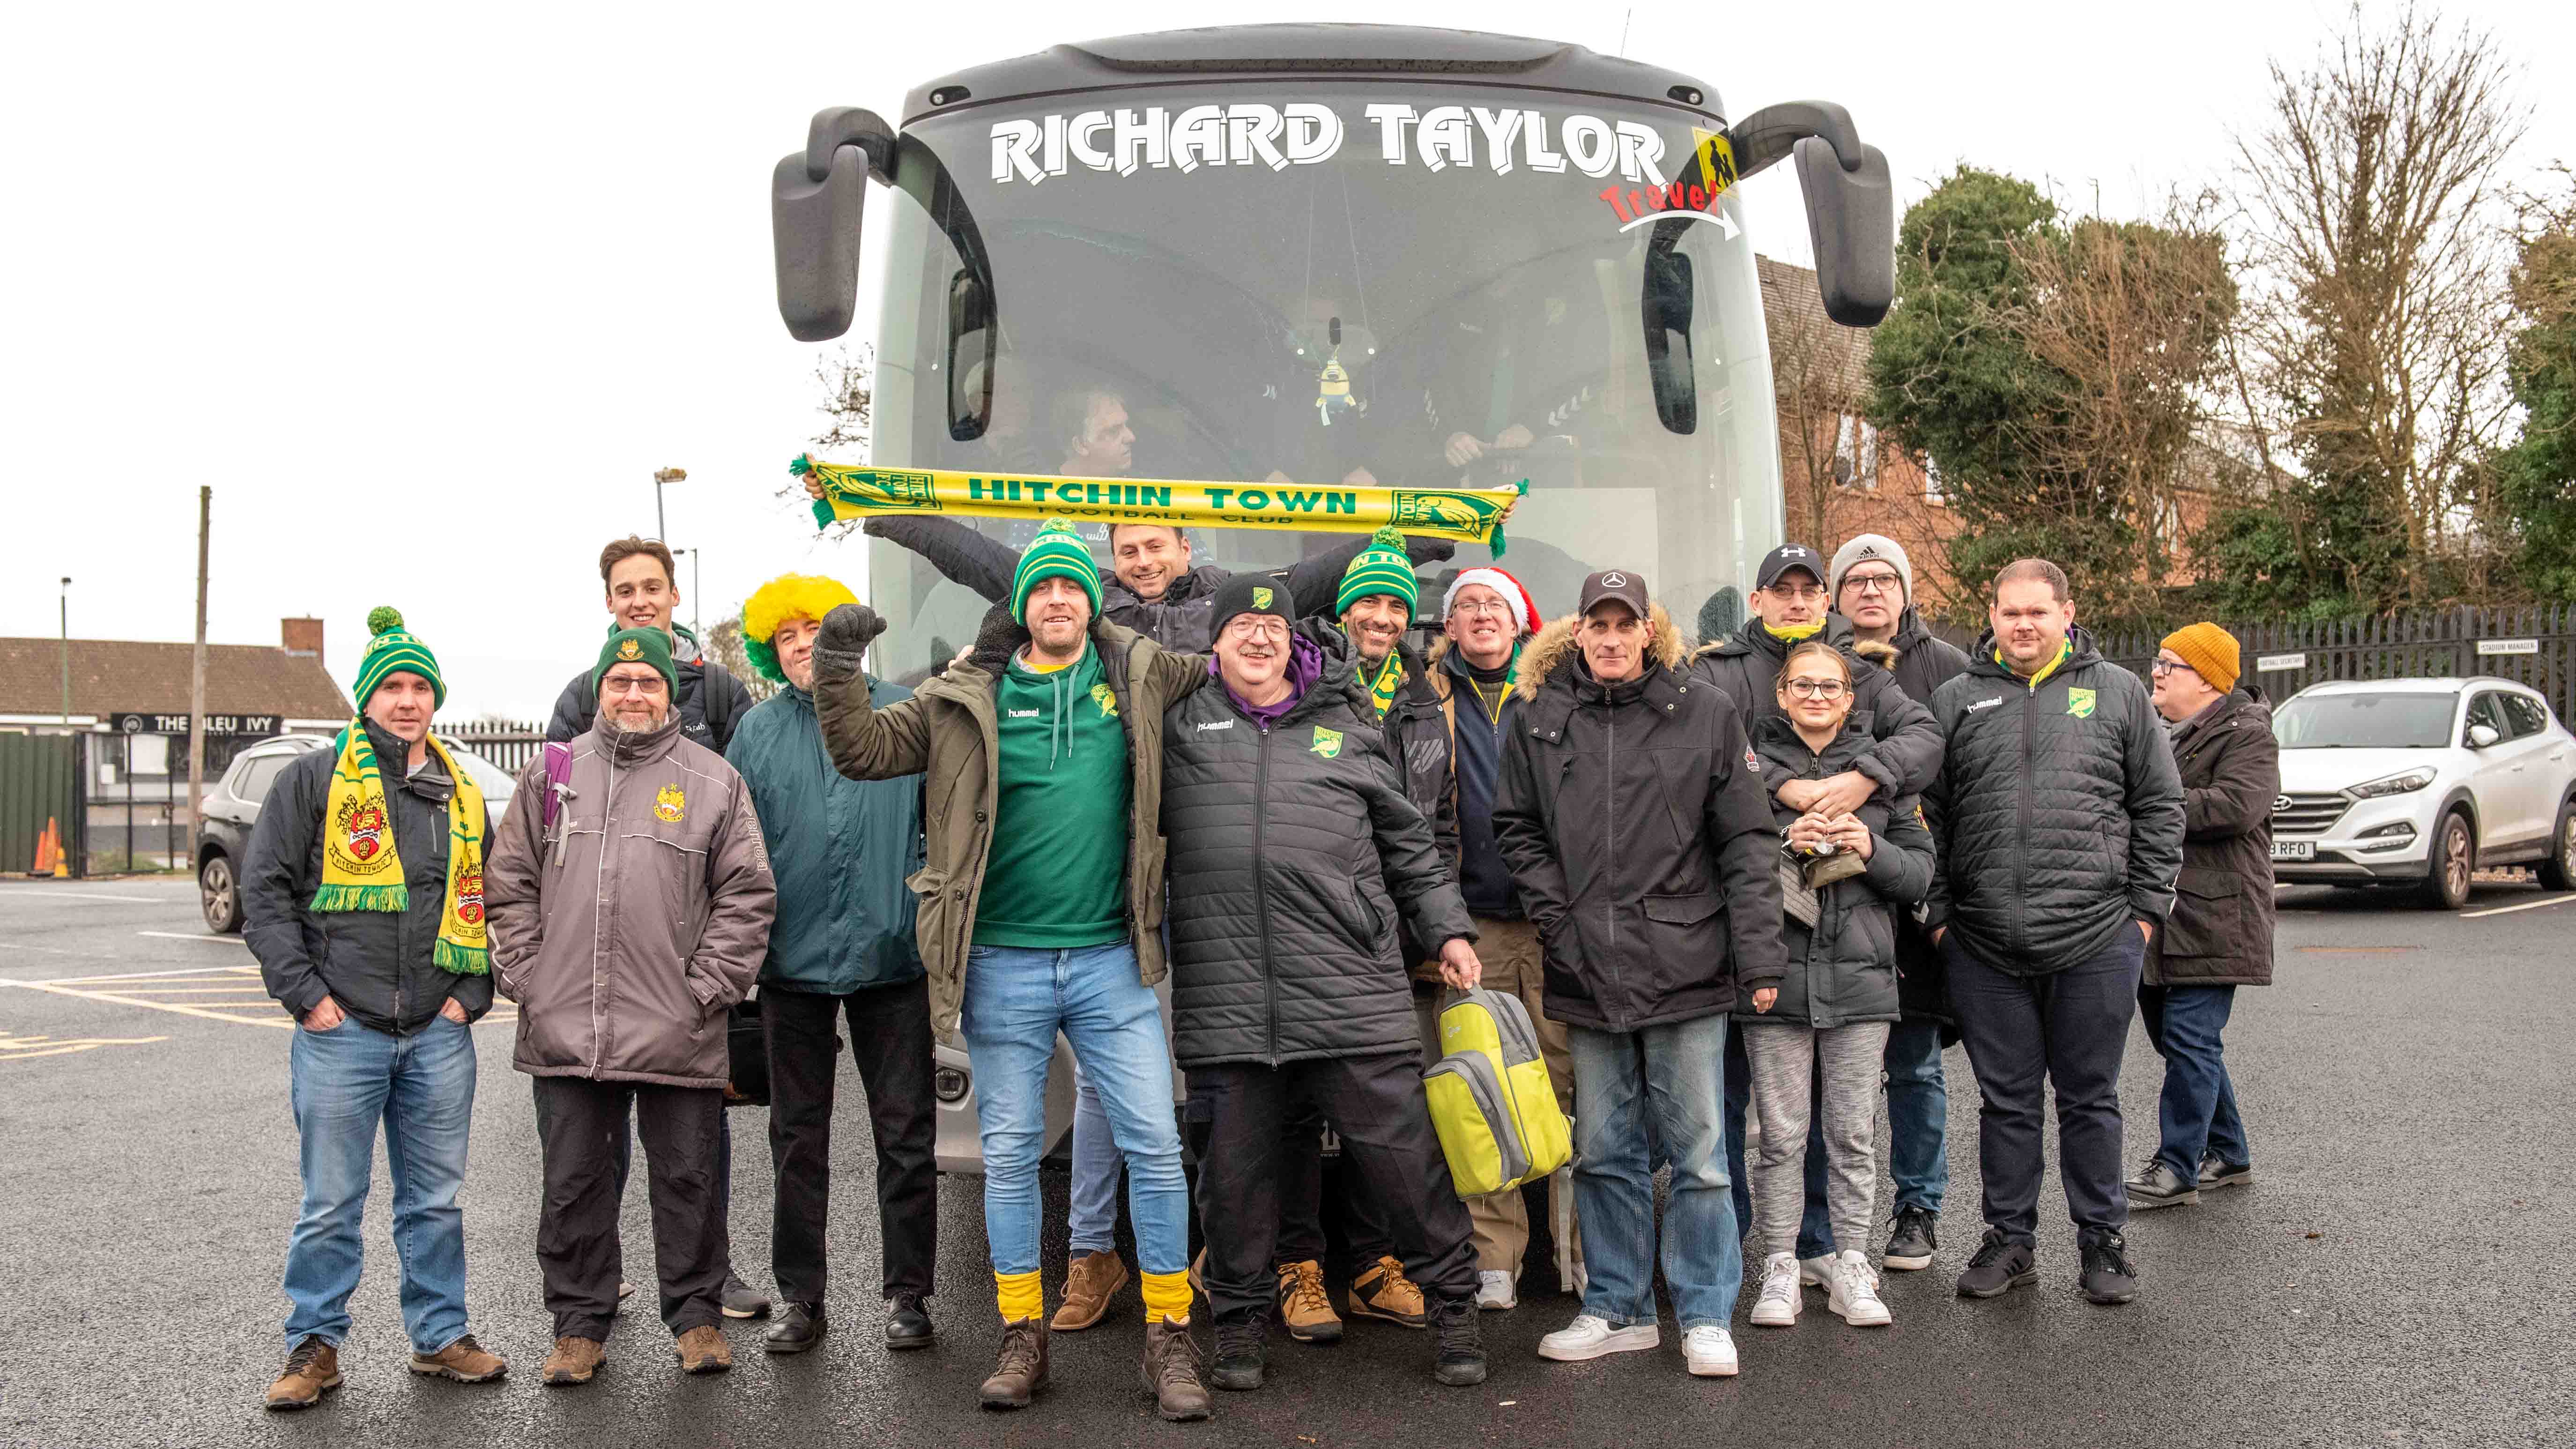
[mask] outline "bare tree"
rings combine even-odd
[[[778,686],[753,666],[745,648],[743,615],[738,611],[711,628],[705,644],[706,651],[723,668],[741,682],[755,701],[766,700],[777,692]]]
[[[1823,549],[1833,548],[1832,521],[1836,491],[1856,480],[1842,470],[1859,466],[1859,448],[1851,435],[1859,428],[1868,384],[1863,366],[1865,335],[1832,321],[1819,307],[1792,304],[1774,309],[1770,343],[1787,517],[1791,536]]]
[[[825,424],[811,440],[813,450],[824,462],[855,463],[870,460],[873,423],[873,346],[862,343],[854,354],[846,345],[817,360],[815,374],[825,399],[817,411],[824,414]],[[827,529],[835,538],[847,536],[859,527],[856,520],[843,520]],[[802,497],[805,483],[799,478],[780,488],[777,497]]]
[[[2476,462],[2498,441],[2511,407],[2503,382],[2510,253],[2504,166],[2524,133],[2528,110],[2511,96],[2512,67],[2491,36],[2409,6],[2386,29],[2370,30],[2356,4],[2344,29],[2304,72],[2272,64],[2269,115],[2258,130],[2238,138],[2238,161],[2251,223],[2249,260],[2256,289],[2241,353],[2252,380],[2241,394],[2256,424],[2283,437],[2304,478],[2284,499],[2315,585],[2340,590],[2364,609],[2433,601],[2444,588],[2438,564],[2475,511]]]

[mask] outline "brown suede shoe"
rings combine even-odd
[[[1320,1263],[1312,1260],[1277,1265],[1277,1299],[1279,1315],[1289,1335],[1298,1342],[1325,1346],[1339,1342],[1343,1333],[1343,1322],[1330,1304]]]
[[[1393,1256],[1383,1256],[1376,1265],[1354,1279],[1349,1296],[1350,1311],[1353,1315],[1391,1322],[1413,1329],[1423,1329],[1428,1325],[1425,1301],[1421,1289],[1405,1275],[1401,1262]]]
[[[715,1326],[702,1325],[678,1336],[675,1346],[675,1353],[683,1372],[694,1375],[727,1372],[733,1365],[729,1343]]]
[[[1081,1254],[1070,1262],[1062,1304],[1050,1324],[1055,1331],[1079,1331],[1097,1324],[1107,1312],[1111,1299],[1129,1282],[1129,1270],[1115,1252]]]
[[[1186,1320],[1178,1322],[1156,1319],[1149,1322],[1140,1382],[1145,1393],[1156,1399],[1159,1415],[1168,1422],[1201,1420],[1212,1417],[1211,1398],[1199,1375],[1200,1353]]]
[[[584,1384],[591,1380],[604,1360],[604,1345],[601,1341],[582,1337],[558,1337],[541,1366],[541,1381],[550,1387]]]
[[[501,1379],[509,1367],[504,1359],[481,1348],[473,1336],[468,1333],[435,1354],[424,1355],[416,1352],[411,1356],[409,1367],[413,1373],[443,1377],[460,1383],[479,1383]]]
[[[342,1381],[338,1368],[336,1348],[315,1335],[309,1335],[299,1341],[285,1362],[280,1374],[267,1390],[264,1406],[271,1410],[296,1410],[310,1407],[317,1403],[324,1392],[338,1388]]]
[[[987,1409],[1014,1410],[1028,1406],[1035,1392],[1046,1384],[1048,1372],[1048,1326],[1044,1319],[1033,1318],[1006,1323],[995,1370],[980,1386],[980,1403]]]

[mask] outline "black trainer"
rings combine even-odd
[[[2124,1184],[2132,1209],[2145,1210],[2197,1203],[2199,1196],[2198,1186],[2187,1181],[2160,1157],[2143,1164]]]
[[[2227,1164],[2213,1153],[2203,1157],[2199,1167],[2199,1189],[2208,1190],[2250,1182],[2255,1174],[2251,1162],[2240,1164]]]
[[[1207,1381],[1222,1390],[1249,1391],[1262,1388],[1264,1376],[1264,1343],[1267,1311],[1253,1308],[1217,1320],[1215,1327],[1215,1353]]]
[[[2119,1233],[2104,1233],[2097,1236],[2088,1235],[2082,1243],[2082,1268],[2079,1281],[2085,1296],[2095,1304],[2114,1305],[2129,1303],[2138,1295],[2138,1275],[2126,1255],[2124,1238]]]
[[[1918,1206],[1898,1210],[1893,1230],[1883,1256],[1883,1267],[1893,1270],[1918,1270],[1930,1266],[1937,1252],[1937,1216],[1929,1210]]]
[[[1979,1248],[1957,1281],[1956,1290],[1960,1296],[1983,1299],[1996,1297],[2014,1288],[2037,1282],[2034,1250],[2028,1245],[2008,1241],[2000,1229],[1988,1228]]]
[[[794,1354],[806,1352],[816,1346],[828,1331],[828,1320],[823,1305],[789,1301],[777,1321],[764,1335],[763,1346],[766,1352],[773,1354]]]
[[[931,1347],[937,1341],[935,1328],[925,1309],[923,1297],[917,1294],[898,1293],[890,1302],[884,1329],[885,1345],[892,1350],[910,1350]]]
[[[1437,1338],[1435,1377],[1442,1385],[1464,1387],[1483,1383],[1489,1370],[1481,1342],[1478,1303],[1473,1295],[1438,1300],[1430,1313]]]

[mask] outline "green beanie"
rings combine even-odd
[[[402,615],[391,606],[379,606],[370,612],[367,621],[371,637],[362,654],[356,685],[356,703],[361,713],[386,676],[398,672],[411,672],[424,678],[432,687],[435,705],[444,707],[445,689],[434,655],[420,639],[405,630]]]
[[[608,637],[597,659],[592,678],[594,696],[598,695],[606,673],[616,664],[638,662],[652,665],[664,678],[676,704],[678,683],[673,662],[670,636],[660,628],[620,629]]]
[[[1067,517],[1049,517],[1031,546],[1022,554],[1014,574],[1010,604],[1013,621],[1026,624],[1025,608],[1028,595],[1039,582],[1052,577],[1067,577],[1077,582],[1088,596],[1093,615],[1097,616],[1103,607],[1099,571],[1087,547]]]
[[[1391,527],[1377,529],[1368,548],[1352,559],[1341,581],[1335,607],[1336,618],[1346,615],[1355,602],[1370,595],[1385,594],[1402,599],[1409,613],[1418,605],[1419,582],[1406,550],[1403,533]]]

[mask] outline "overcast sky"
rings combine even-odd
[[[2066,200],[2129,215],[2223,167],[2231,129],[2257,119],[2270,55],[2305,61],[2344,11],[2325,0],[2175,0],[2153,8],[2017,4],[1668,5],[1374,4],[858,5],[41,6],[15,12],[0,93],[9,223],[0,230],[0,489],[0,635],[54,635],[58,577],[69,574],[75,636],[183,640],[192,632],[196,485],[214,487],[211,640],[274,644],[282,615],[324,616],[332,673],[347,681],[370,606],[392,602],[438,653],[452,690],[446,717],[536,717],[594,650],[605,620],[593,561],[606,536],[655,529],[652,471],[679,465],[691,476],[667,492],[669,538],[705,549],[697,609],[710,624],[775,572],[825,570],[859,583],[862,548],[816,543],[809,515],[773,495],[817,422],[816,348],[791,341],[775,316],[766,195],[768,172],[822,106],[857,103],[896,117],[906,89],[945,72],[1070,40],[1231,20],[1337,19],[1470,27],[1621,49],[1713,83],[1731,116],[1795,97],[1840,100],[1892,162],[1903,206],[1961,160],[2045,181]],[[2576,6],[2493,3],[2452,7],[2543,68],[2576,54]],[[1760,249],[1804,261],[1806,225],[1786,166],[1746,184]],[[2576,158],[2576,102],[2546,74],[2522,86],[2536,110],[2524,163]]]

